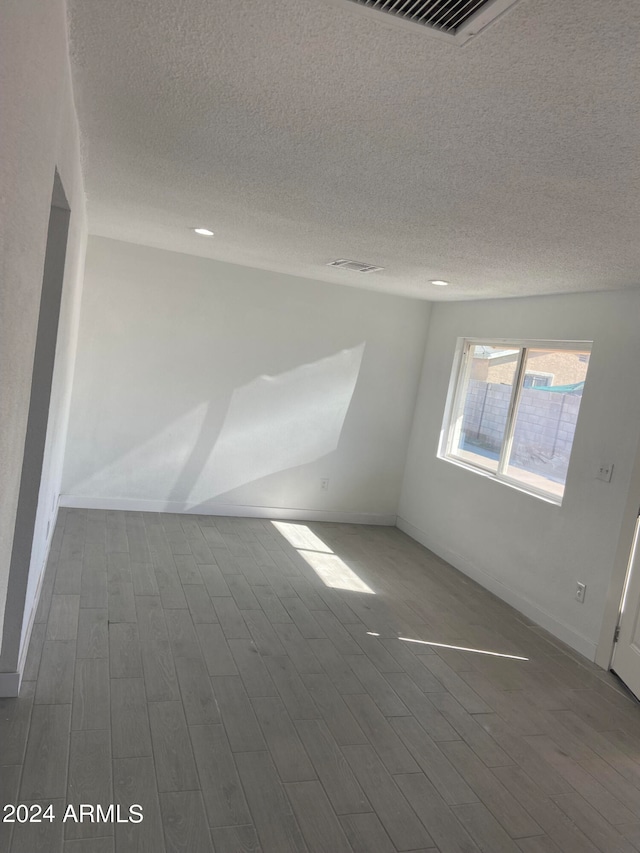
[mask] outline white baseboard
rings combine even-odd
[[[425,547],[507,603],[553,635],[591,661],[595,660],[597,644],[573,630],[524,597],[461,556],[435,540],[406,520],[398,516],[397,527]]]
[[[8,673],[0,673],[0,698],[13,698],[19,696],[19,688],[21,679],[20,672],[12,672]]]
[[[144,499],[88,497],[71,495],[61,495],[59,505],[68,508],[99,509],[127,511],[158,512],[272,519],[283,520],[319,521],[373,525],[396,526],[396,514],[383,514],[313,509],[221,504],[212,501],[193,505],[186,502],[149,500]]]

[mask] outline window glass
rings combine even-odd
[[[569,343],[553,346],[539,342],[532,344],[524,342],[502,343],[465,341],[449,422],[445,423],[443,456],[481,470],[485,473],[561,503],[590,356],[590,344],[573,345]]]
[[[534,372],[536,368],[553,373],[553,381],[547,385],[533,385],[523,388],[519,396],[509,457],[505,471],[507,475],[523,483],[546,490],[560,497],[563,493],[588,365],[581,357],[589,354],[573,351],[559,351],[540,349],[527,349],[524,373]]]
[[[515,375],[521,350],[517,349],[476,344],[471,346],[467,357],[466,382],[460,393],[460,425],[452,452],[461,459],[492,471],[497,471],[507,423],[508,412]]]

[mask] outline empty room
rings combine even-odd
[[[634,0],[216,0],[4,0],[0,7],[0,640],[0,852],[17,853],[629,853],[640,850],[640,214],[640,6]]]

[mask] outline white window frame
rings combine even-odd
[[[560,506],[564,497],[534,486],[509,476],[506,471],[513,443],[518,407],[524,384],[525,368],[527,353],[529,349],[562,350],[591,353],[593,341],[569,341],[526,339],[478,338],[458,338],[449,387],[437,458],[497,481],[550,503]],[[496,471],[479,463],[471,462],[456,455],[452,448],[459,447],[465,400],[472,363],[469,353],[474,346],[490,346],[519,351],[500,454]]]

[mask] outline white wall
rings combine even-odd
[[[347,518],[394,523],[426,333],[428,304],[100,238],[89,238],[78,355],[62,495],[66,505],[204,512],[277,512],[325,518]],[[320,490],[320,478],[330,479],[328,491]]]
[[[433,305],[423,370],[399,510],[399,527],[593,660],[612,572],[640,430],[640,384],[637,377],[640,360],[640,292],[620,292]],[[563,504],[561,508],[436,458],[457,337],[594,340],[593,349],[571,459]],[[601,462],[614,462],[616,472],[610,485],[594,478]],[[574,599],[577,580],[587,583],[586,602],[581,605]]]
[[[2,266],[0,278],[0,481],[3,489],[0,504],[0,629],[3,637],[0,658],[0,673],[16,671],[21,639],[25,638],[47,550],[47,528],[52,529],[60,481],[73,367],[86,229],[77,122],[72,97],[68,56],[64,0],[6,0],[0,7],[0,91],[2,95],[2,156],[0,160],[0,255]],[[47,233],[54,175],[57,166],[72,211],[48,432],[33,551],[23,556],[24,571],[9,574],[26,428]]]

